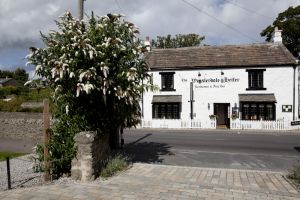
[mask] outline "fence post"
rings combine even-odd
[[[7,169],[7,173],[8,187],[9,191],[11,188],[11,179],[10,168],[10,164],[9,157],[6,157]]]
[[[49,159],[49,152],[48,148],[49,138],[49,130],[50,126],[49,111],[49,101],[48,99],[44,99],[43,103],[44,105],[43,113],[44,131],[44,165],[45,170],[44,177],[44,181],[46,182],[50,180],[50,176],[49,167],[50,166],[48,161]]]

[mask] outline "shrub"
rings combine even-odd
[[[118,172],[122,171],[127,169],[129,165],[125,157],[121,154],[116,154],[115,156],[111,157],[111,158],[105,168],[102,169],[100,176],[104,178],[107,178],[112,176]]]
[[[0,111],[9,112],[16,112],[20,111],[20,107],[23,101],[24,100],[20,97],[16,97],[18,98],[15,98],[9,101],[6,101],[0,100]]]
[[[99,133],[111,134],[109,145],[113,148],[117,148],[117,132],[120,127],[131,127],[136,125],[140,120],[140,107],[139,103],[141,95],[144,90],[153,88],[149,81],[149,76],[147,73],[147,66],[144,60],[144,54],[148,50],[137,37],[138,31],[132,23],[124,20],[121,15],[109,14],[102,17],[96,17],[92,14],[87,21],[80,20],[73,17],[70,12],[66,12],[56,23],[58,27],[57,31],[53,31],[46,35],[42,33],[42,39],[45,44],[46,48],[36,48],[32,47],[32,54],[28,56],[28,62],[36,66],[36,74],[45,79],[49,86],[54,91],[53,100],[55,111],[52,116],[58,119],[50,139],[49,150],[51,159],[60,161],[55,162],[52,170],[59,176],[70,171],[71,161],[75,154],[73,135],[81,131],[96,131]]]

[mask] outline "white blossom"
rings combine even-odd
[[[69,75],[69,78],[71,78],[75,77],[75,73],[73,72],[72,71]]]
[[[25,86],[30,85],[28,84],[32,83],[32,80],[27,81],[24,85]]]

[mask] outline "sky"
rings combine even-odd
[[[284,11],[290,6],[294,7],[300,4],[299,0],[189,0],[86,0],[84,4],[84,10],[85,14],[90,15],[92,11],[99,16],[109,13],[120,13],[124,14],[126,19],[134,23],[140,30],[140,38],[143,39],[147,36],[154,38],[169,34],[173,35],[180,34],[195,33],[205,37],[204,44],[211,45],[241,44],[260,43],[266,39],[260,36],[260,32],[265,28],[272,23],[279,13]],[[32,67],[25,67],[26,62],[25,57],[29,52],[27,48],[31,46],[40,47],[44,47],[40,37],[40,31],[46,34],[51,30],[56,29],[55,20],[66,11],[70,11],[74,16],[78,17],[78,0],[0,0],[0,70],[13,70],[17,67],[24,68],[29,71],[32,71]]]

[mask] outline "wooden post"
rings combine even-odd
[[[10,166],[9,157],[6,157],[7,169],[7,173],[8,187],[9,191],[11,188],[11,181]]]
[[[45,182],[50,180],[50,175],[49,168],[50,166],[48,160],[49,162],[49,153],[48,149],[49,137],[49,132],[48,132],[50,127],[49,110],[49,101],[48,99],[44,99],[43,103],[44,105],[43,113],[44,131],[44,169],[45,167],[44,180]]]

